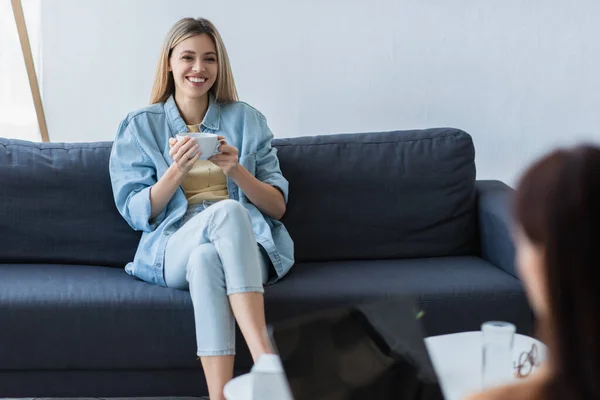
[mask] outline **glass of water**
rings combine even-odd
[[[493,321],[482,323],[482,384],[483,388],[487,388],[497,386],[508,383],[512,378],[512,358],[514,338],[516,330],[515,325],[507,322]]]

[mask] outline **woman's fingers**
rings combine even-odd
[[[227,144],[222,144],[218,149],[221,153],[232,154],[237,154],[238,150],[234,147]]]
[[[178,148],[176,148],[177,144],[177,143],[176,139],[175,141],[169,141],[170,150],[169,151],[169,155],[173,158]]]
[[[193,166],[200,157],[201,156],[201,152],[199,150],[197,153],[188,160],[188,166]]]
[[[169,152],[170,156],[174,159],[175,155],[183,145],[189,141],[189,138],[186,137],[185,139],[179,140],[172,138],[169,140],[169,144],[171,148]]]
[[[194,144],[183,156],[184,158],[182,159],[187,160],[191,159],[197,154],[194,154],[195,151],[196,153],[197,151],[198,155],[202,152],[198,151],[198,145],[194,143]]]
[[[175,163],[177,163],[183,170],[189,171],[200,157],[201,153],[197,144],[196,141],[189,137],[186,137],[181,140],[170,138],[168,142],[170,147],[169,153]]]
[[[191,149],[195,146],[196,146],[196,142],[193,140],[189,140],[189,139],[177,150],[176,154],[177,158],[181,158]]]

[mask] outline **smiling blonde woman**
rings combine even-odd
[[[281,173],[276,150],[271,145],[273,136],[263,115],[251,106],[239,101],[227,53],[221,37],[212,23],[205,19],[186,18],[177,22],[169,32],[162,48],[151,96],[151,106],[130,113],[119,126],[110,159],[110,172],[116,207],[133,229],[143,232],[134,260],[125,267],[128,273],[149,283],[190,291],[195,315],[197,349],[205,374],[211,400],[223,399],[223,386],[232,378],[235,349],[235,322],[237,322],[254,359],[272,351],[265,334],[264,285],[275,282],[286,274],[294,264],[293,241],[280,220],[285,213],[288,196],[288,183]],[[195,141],[188,136],[181,140],[176,140],[176,134],[199,132],[218,135],[221,142],[218,153],[203,161]]]

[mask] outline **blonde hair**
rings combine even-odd
[[[176,23],[170,30],[167,35],[163,44],[157,67],[150,98],[150,104],[164,102],[175,93],[175,85],[173,76],[169,69],[169,61],[171,54],[173,48],[183,41],[193,36],[207,34],[212,40],[216,48],[218,64],[217,78],[214,84],[208,92],[214,94],[216,102],[225,103],[230,103],[238,100],[238,96],[234,80],[228,55],[222,39],[216,28],[211,22],[206,19],[200,18],[183,18]]]

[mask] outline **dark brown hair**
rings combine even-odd
[[[514,210],[517,223],[531,242],[543,248],[545,264],[545,282],[547,289],[550,313],[545,320],[540,321],[544,337],[548,343],[552,365],[553,378],[543,396],[544,399],[555,398],[575,400],[600,399],[600,278],[600,192],[600,147],[584,145],[575,148],[557,150],[533,164],[522,177],[516,193]]]

